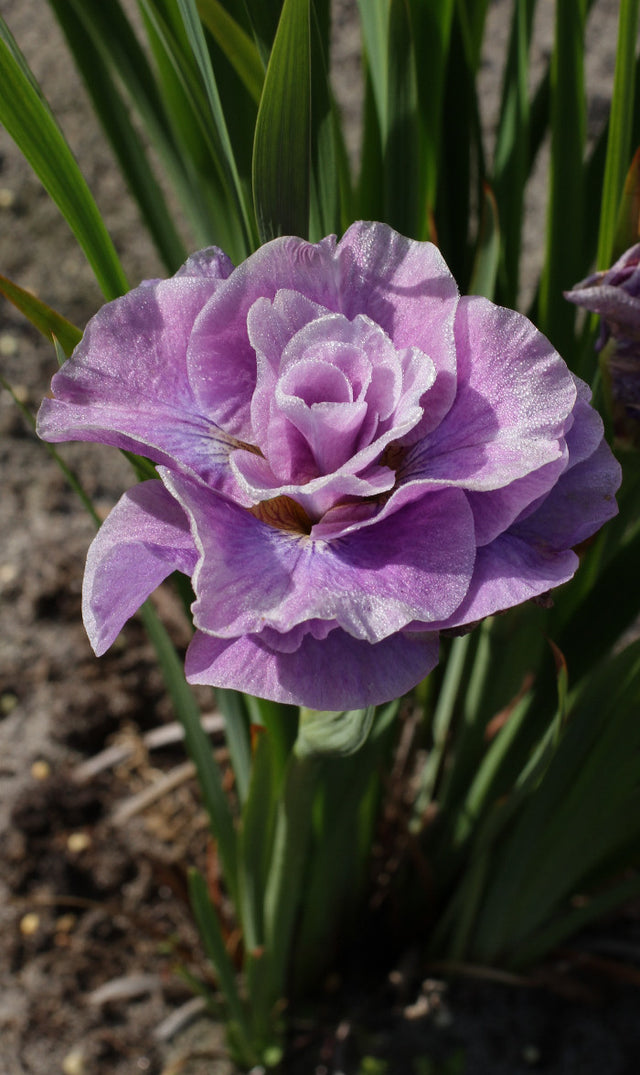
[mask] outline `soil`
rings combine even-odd
[[[170,1022],[193,996],[176,971],[179,965],[207,976],[187,904],[184,868],[194,862],[210,869],[205,820],[179,743],[155,749],[145,735],[173,719],[152,652],[140,625],[133,621],[107,656],[96,662],[84,634],[80,612],[83,564],[94,526],[6,390],[0,393],[2,509],[0,535],[0,1075],[121,1075],[147,1071],[151,1075],[230,1075],[220,1026],[200,1015],[185,1029]],[[538,981],[517,985],[486,980],[446,983],[398,972],[371,995],[352,985],[335,999],[325,998],[321,1023],[310,1029],[302,1017],[293,1025],[291,1075],[387,1071],[393,1075],[517,1074],[526,1072],[632,1075],[639,1070],[638,975],[627,961],[626,977],[609,957],[619,921],[551,968],[552,991]],[[92,189],[132,283],[163,272],[126,193],[47,6],[37,0],[0,0],[0,9],[42,86]],[[9,139],[0,133],[0,270],[82,326],[101,303],[98,288],[66,225]],[[35,412],[55,369],[55,354],[12,307],[0,304],[0,360],[2,373],[28,411]],[[104,516],[131,481],[128,464],[116,451],[73,444],[62,451]],[[598,1],[589,27],[595,50],[591,111],[596,117],[611,84],[617,3]],[[358,34],[346,1],[338,5],[337,72],[342,98],[358,113]],[[186,625],[172,591],[160,589],[157,603],[178,644],[187,643]],[[145,809],[133,797],[172,772],[177,784]],[[495,59],[490,51],[484,69],[487,115],[497,106]],[[505,4],[494,4],[490,14],[495,56],[501,53]],[[625,921],[624,951],[640,951],[640,928],[631,909]],[[85,765],[108,746],[119,748],[118,757],[92,776]],[[359,1067],[356,1056],[388,1057],[388,1068]],[[548,10],[537,40],[540,58],[549,47]],[[533,236],[542,198],[540,182],[532,192]],[[213,710],[212,694],[202,692],[204,712]]]

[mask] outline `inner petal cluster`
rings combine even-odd
[[[258,453],[241,448],[232,453],[230,463],[242,492],[254,503],[286,497],[295,500],[315,523],[342,502],[380,496],[394,487],[394,472],[382,459],[387,446],[407,433],[422,419],[424,396],[436,378],[432,361],[415,347],[397,351],[386,332],[363,313],[351,318],[331,311],[292,291],[281,290],[271,302],[262,296],[253,304],[247,319],[248,334],[256,353],[257,379],[251,407],[252,439]]]

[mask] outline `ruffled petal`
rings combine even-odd
[[[401,629],[407,623],[417,618],[426,623],[450,615],[465,596],[473,570],[475,551],[472,515],[463,492],[451,489],[428,497],[373,525],[331,542],[316,541],[303,534],[271,527],[244,509],[177,474],[164,473],[164,480],[191,518],[195,541],[202,554],[192,580],[197,599],[193,607],[195,625],[204,631],[224,637],[259,632],[267,625],[282,633],[309,619],[330,620],[353,636],[375,643]]]
[[[219,251],[209,251],[193,257],[173,279],[144,284],[101,309],[89,323],[80,344],[52,381],[53,399],[44,400],[38,417],[38,432],[46,441],[90,440],[138,452],[153,460],[183,467],[214,483],[227,471],[230,438],[214,425],[209,415],[198,406],[188,379],[186,357],[188,340],[197,315],[233,266]]]
[[[445,620],[428,627],[440,630],[471,624],[497,612],[511,608],[529,599],[545,593],[570,579],[578,567],[578,558],[572,550],[556,552],[533,546],[510,532],[499,537],[490,544],[478,550],[474,572],[467,595],[453,614]],[[425,628],[419,621],[412,627],[417,630]]]
[[[404,443],[413,443],[435,428],[450,408],[456,395],[456,354],[453,327],[458,301],[457,285],[438,249],[432,243],[409,240],[382,223],[357,222],[350,227],[338,244],[336,254],[340,267],[341,312],[351,319],[357,314],[365,314],[385,330],[397,350],[413,346],[429,356],[435,367],[436,378],[425,402],[425,411],[420,423],[405,434]]]
[[[309,634],[304,637],[298,648],[291,652],[273,651],[257,634],[230,639],[214,638],[198,630],[187,651],[185,668],[188,681],[195,684],[206,684],[239,690],[274,701],[321,710],[343,710],[380,704],[399,697],[408,691],[434,668],[438,659],[438,638],[434,634],[414,636],[399,634],[373,645],[355,638],[336,628],[322,641]]]
[[[135,486],[122,496],[100,528],[89,549],[83,584],[83,618],[90,641],[98,657],[105,652],[113,642],[126,622],[160,583],[176,569],[191,576],[197,561],[197,551],[190,533],[188,518],[181,507],[159,481],[153,480]]]
[[[453,326],[459,290],[441,255],[433,244],[416,242],[403,237],[384,224],[358,222],[350,227],[337,245],[333,235],[314,245],[290,236],[267,243],[242,263],[201,313],[189,349],[190,374],[200,406],[215,417],[216,422],[233,435],[247,441],[251,432],[250,403],[256,383],[256,357],[247,332],[247,315],[258,298],[273,300],[280,289],[298,292],[308,300],[351,319],[365,313],[391,337],[397,349],[416,346],[431,358],[436,368],[436,382],[429,396],[429,406],[418,429],[408,434],[412,441],[435,427],[452,404],[456,389],[456,361]]]
[[[455,325],[458,360],[458,389],[455,402],[441,424],[431,435],[409,452],[404,465],[403,480],[424,482],[481,491],[500,488],[561,457],[564,452],[563,435],[576,398],[576,387],[566,365],[544,336],[522,315],[496,306],[484,299],[473,297],[460,299]]]
[[[573,547],[589,537],[618,512],[615,495],[622,478],[621,467],[603,439],[595,452],[589,457],[566,471],[535,511],[514,525],[509,532],[538,548],[560,550]]]
[[[239,265],[200,313],[189,346],[189,373],[199,407],[214,417],[215,421],[232,435],[251,443],[251,403],[256,383],[256,355],[248,335],[247,322],[249,311],[256,301],[263,298],[273,300],[279,290],[297,291],[304,297],[330,310],[338,309],[338,274],[334,258],[335,237],[329,237],[314,245],[294,237],[283,237],[266,244]]]

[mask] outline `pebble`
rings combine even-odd
[[[30,770],[32,778],[39,781],[44,781],[50,776],[51,770],[47,761],[39,760],[33,763]]]
[[[37,913],[31,912],[24,915],[20,921],[19,928],[23,936],[33,936],[38,930],[40,926],[40,919]]]
[[[67,849],[72,853],[77,854],[89,848],[91,844],[91,838],[88,833],[80,832],[74,832],[69,835],[67,839]]]
[[[13,356],[17,353],[19,346],[18,339],[15,335],[8,333],[2,333],[0,336],[0,355],[7,357]]]
[[[81,1048],[75,1048],[65,1056],[62,1062],[62,1069],[63,1075],[83,1075],[86,1071],[84,1054]]]

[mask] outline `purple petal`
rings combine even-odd
[[[191,576],[197,561],[197,552],[190,533],[188,519],[182,508],[158,480],[152,480],[135,486],[122,496],[100,528],[89,549],[83,584],[83,617],[88,636],[97,655],[104,653],[116,638],[124,624],[163,580],[176,569]]]
[[[440,630],[473,623],[495,613],[515,606],[533,597],[538,596],[569,580],[578,568],[578,558],[572,550],[555,552],[536,546],[508,532],[478,550],[474,572],[467,595],[455,612],[446,620],[430,626]],[[419,621],[414,625],[416,630],[425,629]]]
[[[609,519],[615,516],[618,510],[614,495],[621,482],[621,468],[604,439],[591,456],[567,470],[560,478],[555,486],[533,513],[514,525],[510,532],[538,547],[559,550],[573,547],[591,536]]]
[[[156,461],[181,465],[209,480],[216,480],[227,468],[229,438],[214,427],[209,416],[198,407],[187,376],[186,355],[188,340],[196,317],[207,300],[221,285],[221,273],[230,271],[230,263],[218,251],[216,256],[195,255],[175,278],[139,287],[102,308],[90,322],[72,357],[52,379],[54,398],[43,401],[38,420],[38,432],[45,440],[58,441],[71,439],[96,441],[135,451]],[[210,275],[194,273],[200,264]]]
[[[410,451],[404,466],[404,479],[451,486],[456,485],[476,491],[500,488],[561,457],[564,451],[561,440],[576,397],[576,387],[564,362],[541,333],[522,315],[496,306],[484,299],[472,297],[460,299],[456,321],[459,384],[455,402],[438,428],[423,442]]]
[[[200,408],[213,416],[215,421],[233,435],[251,442],[251,401],[256,383],[256,355],[248,335],[247,320],[251,307],[261,298],[273,300],[279,290],[297,291],[312,302],[332,310],[337,309],[337,269],[334,258],[335,237],[329,237],[314,245],[293,237],[284,237],[266,244],[239,265],[202,311],[195,326],[189,347],[189,372]]]
[[[230,639],[218,639],[197,631],[185,656],[187,681],[240,690],[261,697],[293,705],[303,705],[314,709],[339,711],[379,704],[400,697],[429,673],[438,662],[438,641],[435,635],[410,636],[398,634],[373,645],[355,638],[336,628],[322,641],[307,634],[294,652],[273,651],[256,635]]]
[[[255,389],[251,401],[251,420],[252,442],[261,446],[266,445],[270,418],[272,414],[275,390],[283,351],[291,339],[303,326],[328,312],[326,308],[310,301],[298,292],[284,289],[277,292],[272,303],[266,298],[258,298],[247,314],[247,329],[250,342],[255,351],[257,368]]]
[[[247,441],[251,434],[250,403],[256,383],[256,357],[247,332],[247,318],[252,305],[261,298],[273,300],[279,290],[296,291],[310,301],[351,319],[364,313],[383,328],[398,348],[416,347],[432,358],[438,377],[429,397],[429,408],[420,425],[419,436],[436,426],[453,402],[456,387],[453,324],[458,297],[457,286],[437,248],[429,243],[420,243],[404,238],[386,225],[358,223],[351,226],[337,245],[332,235],[314,245],[290,236],[267,243],[238,267],[201,312],[189,348],[190,375],[200,407],[231,434]]]
[[[479,492],[467,491],[467,497],[473,512],[477,546],[483,546],[488,544],[510,527],[513,522],[527,512],[551,490],[568,465],[568,451],[562,456],[500,489]]]
[[[360,474],[351,474],[352,460],[332,474],[307,478],[304,468],[308,467],[312,476],[314,463],[304,452],[305,443],[303,438],[298,454],[299,472],[296,476],[300,481],[281,484],[272,471],[267,461],[251,452],[239,450],[232,453],[230,463],[237,487],[245,503],[253,504],[280,496],[289,496],[298,502],[312,520],[318,519],[344,497],[377,497],[392,489],[395,481],[394,473],[389,467],[372,465],[365,467]],[[282,433],[293,439],[302,435],[290,426],[283,428]]]
[[[451,406],[456,394],[456,357],[453,326],[458,299],[457,285],[438,249],[431,243],[413,241],[402,236],[384,224],[359,222],[350,227],[338,244],[336,255],[340,262],[341,311],[351,319],[358,313],[365,314],[384,329],[397,349],[417,347],[432,360],[436,371],[436,382],[430,390],[424,415],[419,425],[405,436],[405,443],[412,443],[436,427]]]
[[[428,496],[388,518],[331,542],[313,540],[305,534],[281,530],[265,524],[244,509],[177,474],[164,473],[164,480],[191,517],[195,539],[202,555],[192,581],[197,597],[193,610],[196,627],[221,637],[259,632],[267,625],[283,633],[307,619],[331,620],[352,635],[375,643],[401,629],[407,623],[418,618],[424,623],[451,615],[467,592],[475,557],[473,520],[465,495],[456,489]]]

